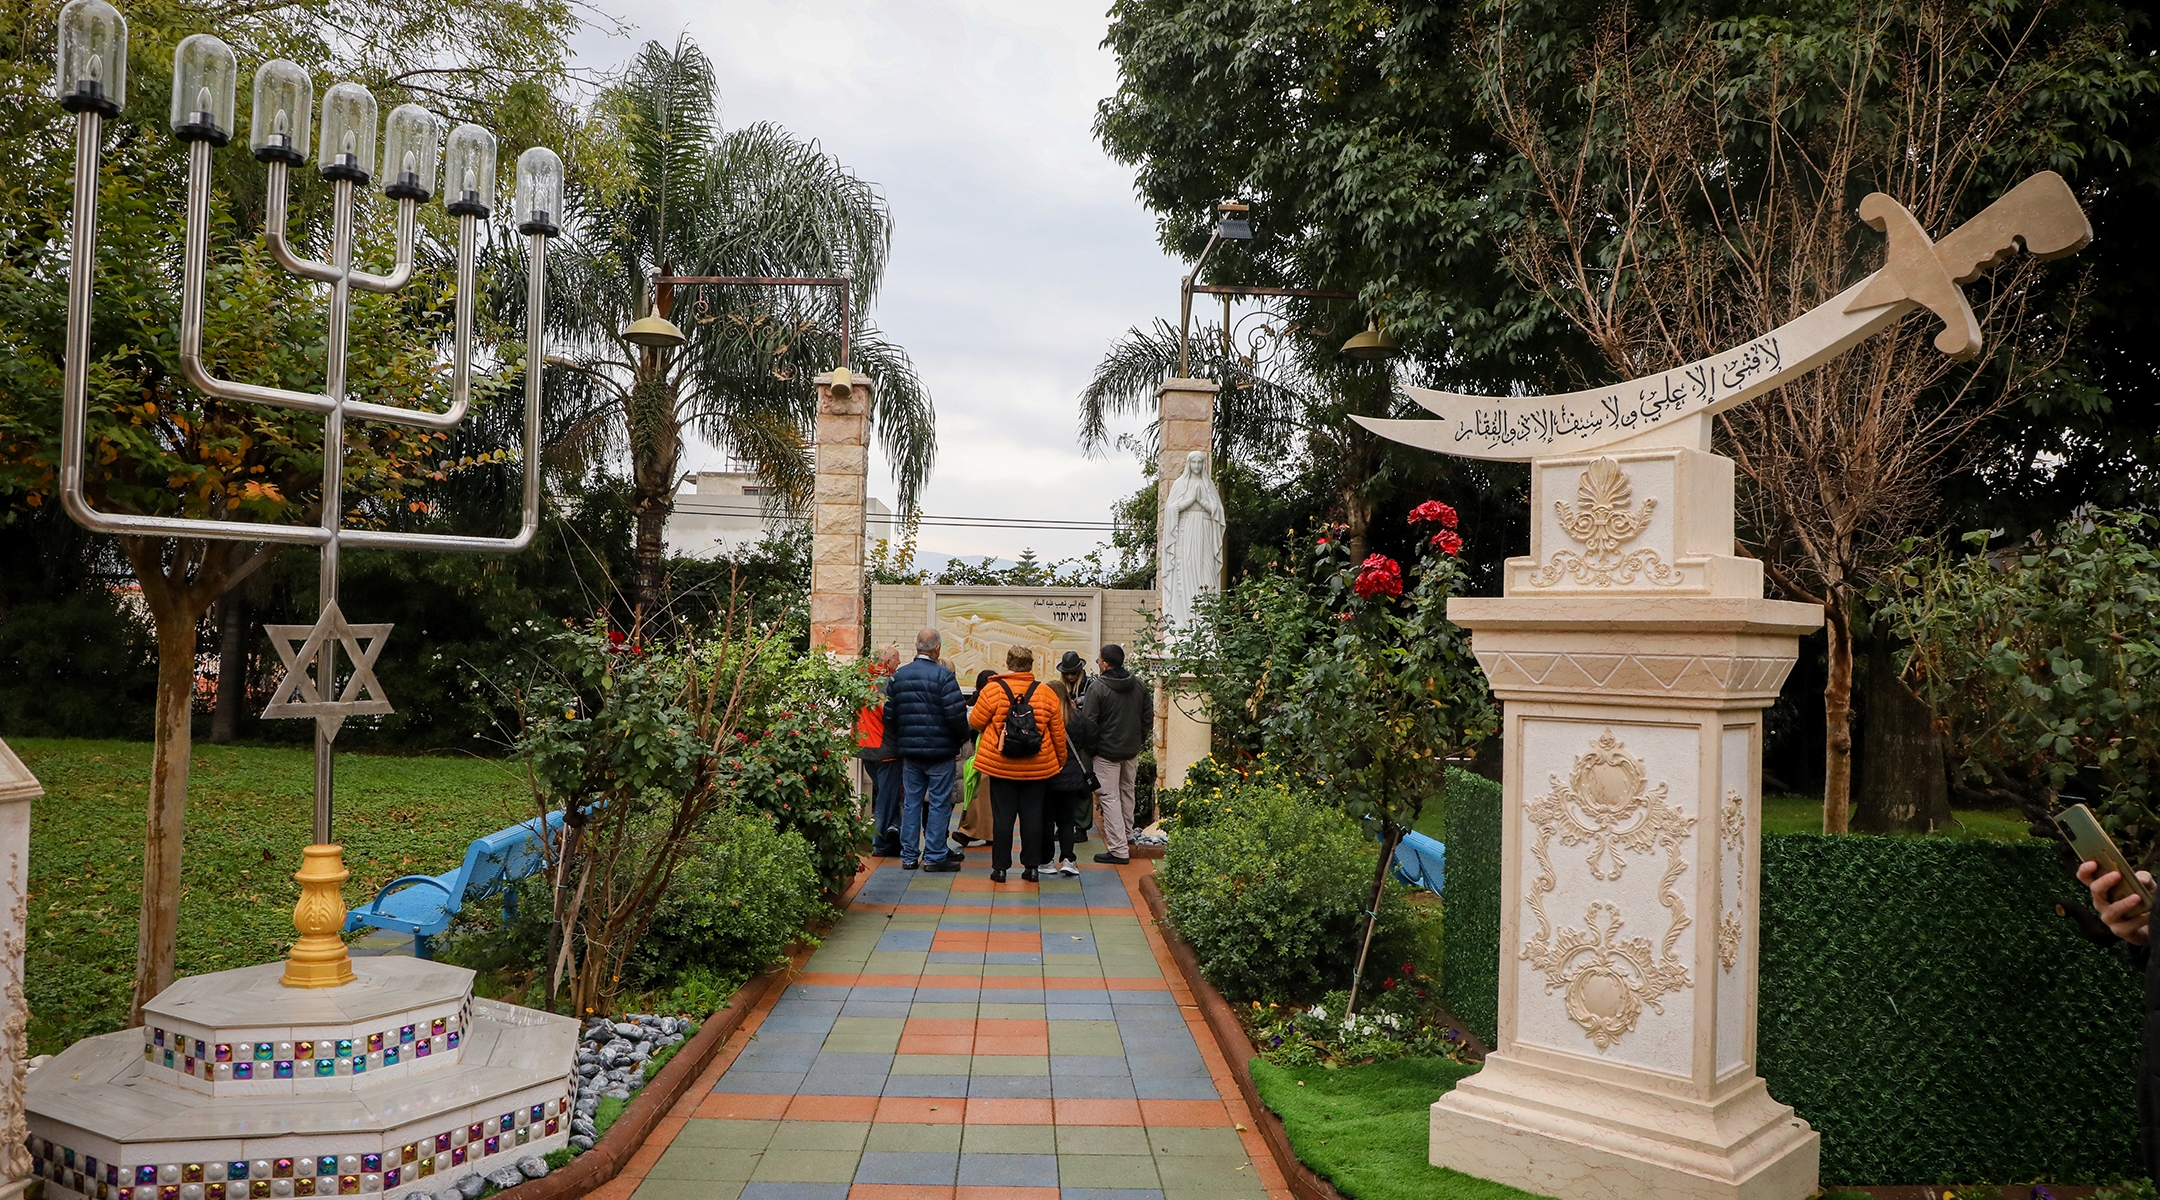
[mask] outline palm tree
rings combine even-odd
[[[1372,487],[1385,448],[1348,417],[1352,413],[1376,416],[1396,415],[1392,373],[1386,365],[1348,359],[1333,351],[1342,334],[1323,326],[1266,314],[1259,339],[1248,329],[1242,339],[1220,326],[1197,322],[1189,339],[1190,366],[1196,376],[1219,381],[1213,421],[1216,459],[1250,464],[1261,478],[1281,478],[1292,466],[1314,468],[1334,494],[1354,552],[1362,557],[1373,509]],[[1120,414],[1154,414],[1158,386],[1177,373],[1181,355],[1178,328],[1160,319],[1148,330],[1133,328],[1111,345],[1079,399],[1083,450],[1098,453],[1108,442],[1108,420]]]
[[[935,456],[934,410],[908,356],[860,316],[878,290],[891,244],[892,218],[878,193],[819,148],[770,123],[723,131],[719,124],[712,66],[695,44],[683,38],[672,48],[650,41],[594,106],[591,144],[618,147],[621,159],[588,171],[570,198],[550,317],[565,350],[554,363],[579,382],[558,392],[558,447],[584,457],[628,451],[636,503],[636,604],[649,615],[664,603],[662,537],[677,482],[685,430],[693,429],[734,457],[749,462],[793,509],[809,499],[817,395],[810,378],[839,362],[840,320],[836,288],[707,287],[686,322],[662,294],[659,311],[685,326],[690,341],[676,350],[639,346],[620,337],[629,322],[647,313],[650,274],[852,277],[851,366],[873,380],[871,427],[899,481],[899,509],[911,511]]]

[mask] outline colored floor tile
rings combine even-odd
[[[1226,1099],[1207,1065],[1213,1044],[1195,1009],[1181,1007],[1120,871],[1090,867],[1078,878],[992,884],[980,853],[956,875],[903,874],[894,860],[879,860],[850,907],[792,984],[771,1002],[726,1070],[630,1192],[631,1200],[1259,1200],[1266,1190],[1231,1113],[1245,1111],[1233,1092]]]

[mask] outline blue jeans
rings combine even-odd
[[[873,853],[883,857],[898,854],[902,803],[901,760],[866,761],[865,766],[871,785],[873,800],[872,810],[874,829],[872,841]]]
[[[900,853],[903,864],[918,862],[918,846],[921,861],[927,864],[941,863],[947,854],[952,799],[957,771],[955,759],[944,758],[936,760],[903,759],[902,776],[904,797],[901,816]]]

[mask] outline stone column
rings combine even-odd
[[[812,517],[811,592],[811,645],[847,658],[863,653],[864,528],[867,464],[867,416],[871,384],[866,378],[848,374],[844,368],[817,377],[819,400],[816,428],[816,468]]]
[[[1680,443],[1534,460],[1531,555],[1507,562],[1504,599],[1454,599],[1448,617],[1473,631],[1473,650],[1504,706],[1504,808],[1498,1047],[1481,1069],[1431,1107],[1431,1162],[1563,1200],[1633,1197],[1801,1200],[1816,1188],[1820,1137],[1772,1096],[1755,1072],[1762,718],[1795,660],[1797,638],[1821,624],[1819,607],[1763,600],[1760,562],[1733,556],[1733,463],[1702,450],[1699,432]]]
[[[5,744],[0,740],[0,1002],[5,1004],[0,1013],[0,1189],[30,1175],[31,1161],[26,1145],[25,1071],[27,1060],[27,1007],[23,989],[27,880],[31,801],[43,795],[42,786]]]
[[[1193,450],[1207,455],[1212,476],[1212,453],[1213,413],[1218,384],[1200,379],[1169,379],[1158,387],[1160,441],[1158,467],[1158,514],[1163,514],[1173,484],[1184,468],[1186,455]],[[1212,724],[1196,715],[1201,709],[1198,696],[1182,696],[1165,681],[1157,681],[1155,746],[1157,788],[1181,787],[1187,768],[1210,754]],[[1168,524],[1158,516],[1158,563],[1162,561],[1162,547]]]

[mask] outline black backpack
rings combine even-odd
[[[1015,761],[1033,758],[1043,749],[1043,734],[1037,723],[1030,701],[1040,682],[1032,681],[1024,694],[1016,698],[1005,680],[999,678],[998,684],[1008,697],[1009,706],[999,750],[1004,758]]]

